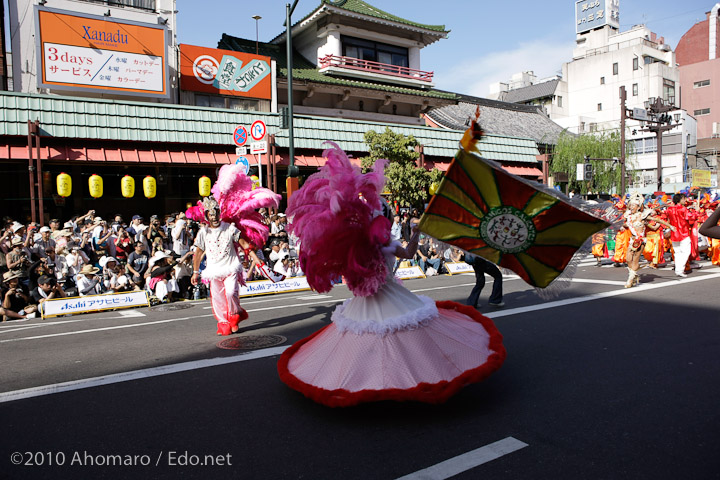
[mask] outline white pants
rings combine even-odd
[[[680,274],[684,273],[685,266],[689,257],[691,253],[691,241],[690,237],[686,237],[686,238],[679,242],[672,241],[673,250],[674,250],[675,273],[679,275]]]
[[[163,301],[169,292],[179,293],[179,287],[177,281],[173,278],[166,281],[158,281],[155,287],[155,294],[161,302]]]

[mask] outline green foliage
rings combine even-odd
[[[420,155],[415,148],[418,144],[417,140],[412,136],[397,134],[386,128],[384,133],[378,133],[372,130],[365,133],[365,140],[369,147],[369,156],[360,158],[363,171],[368,171],[377,159],[387,159],[389,162],[385,170],[386,181],[385,190],[390,192],[393,200],[397,201],[401,206],[410,206],[422,209],[429,196],[428,189],[430,184],[434,181],[438,181],[442,176],[442,172],[436,169],[428,171],[423,168],[417,167],[416,162]]]
[[[589,161],[593,166],[593,177],[591,181],[577,181],[576,165],[584,163],[584,157],[603,159],[620,158],[620,132],[614,131],[575,136],[565,133],[561,134],[555,147],[550,168],[552,172],[567,172],[569,181],[569,188],[584,194],[591,190],[595,192],[619,192],[621,183],[621,169],[619,164],[613,161],[597,160]],[[634,144],[630,141],[626,141],[626,173],[631,173],[634,168]]]

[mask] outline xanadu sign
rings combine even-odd
[[[135,96],[168,97],[165,28],[157,26],[38,7],[36,13],[37,54],[40,76],[38,86],[55,90],[90,90]]]
[[[271,99],[272,90],[271,61],[269,57],[248,54],[241,52],[208,48],[190,45],[180,44],[180,53],[181,89],[184,90],[263,99]]]

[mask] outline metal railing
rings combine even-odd
[[[428,82],[432,82],[434,72],[423,71],[407,67],[393,65],[350,57],[333,55],[327,55],[319,59],[319,68],[336,67],[366,72],[382,74]]]
[[[131,7],[144,10],[151,11],[156,11],[156,4],[155,0],[80,0],[88,3],[92,3],[99,4],[116,7]]]

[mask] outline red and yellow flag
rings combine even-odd
[[[481,256],[502,267],[512,270],[532,286],[545,288],[565,269],[574,254],[592,234],[607,227],[608,223],[576,208],[568,203],[521,180],[475,154],[460,148],[420,221],[420,230],[437,239]],[[474,142],[462,141],[464,146],[474,151]]]

